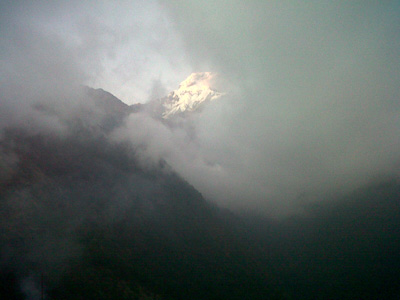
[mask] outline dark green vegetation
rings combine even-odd
[[[138,155],[137,148],[145,146],[112,142],[106,135],[120,120],[120,114],[116,111],[112,118],[106,114],[98,122],[88,125],[78,121],[65,121],[67,130],[59,134],[53,131],[10,128],[3,131],[0,146],[0,294],[3,299],[40,299],[42,281],[46,299],[308,299],[398,299],[400,294],[400,183],[394,179],[380,180],[341,199],[309,208],[306,215],[275,221],[266,218],[240,217],[211,205],[191,186],[170,169],[164,162],[148,165]]]

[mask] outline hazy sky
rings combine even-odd
[[[54,70],[57,76],[63,76],[63,68],[67,67],[69,72],[74,66],[72,77],[81,76],[80,80],[93,87],[100,87],[111,92],[129,104],[147,101],[155,81],[159,81],[171,90],[192,71],[186,60],[186,54],[183,50],[181,37],[172,27],[171,20],[157,2],[149,1],[30,1],[1,1],[2,56],[6,58],[2,61],[3,71],[7,73],[7,55],[14,56],[29,56],[31,60],[24,65],[27,71],[35,72],[39,61]],[[6,52],[13,52],[17,47],[19,54]],[[42,40],[48,42],[40,47]]]
[[[400,164],[400,100],[400,4],[395,1],[221,1],[185,1],[31,1],[0,1],[0,79],[1,113],[5,115],[17,110],[24,110],[25,104],[42,97],[62,99],[63,86],[81,83],[108,90],[127,103],[145,102],[174,88],[193,71],[215,71],[229,82],[234,91],[193,120],[197,140],[189,140],[182,129],[171,130],[159,123],[145,119],[140,115],[132,116],[123,135],[149,144],[152,155],[163,157],[206,197],[235,206],[283,212],[317,199],[326,199],[337,193],[345,193],[375,179],[399,174]]]

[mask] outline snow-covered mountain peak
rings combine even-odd
[[[164,111],[161,116],[165,119],[170,118],[175,115],[189,111],[194,111],[205,102],[212,101],[221,97],[224,93],[219,92],[213,88],[213,84],[216,78],[216,74],[211,72],[198,72],[192,74],[180,84],[178,89],[173,91],[164,99],[163,104]]]

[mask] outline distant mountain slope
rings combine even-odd
[[[88,90],[104,108],[94,107],[95,122],[80,122],[63,119],[73,123],[67,130],[59,134],[53,131],[9,128],[4,131],[0,143],[0,162],[3,167],[0,179],[0,249],[1,259],[0,272],[5,279],[0,290],[8,291],[6,297],[19,299],[22,293],[29,299],[38,299],[43,276],[47,299],[246,299],[261,299],[271,292],[266,271],[252,255],[251,247],[245,243],[231,224],[230,217],[204,200],[201,194],[176,174],[162,160],[158,165],[146,166],[136,156],[135,145],[113,142],[109,140],[106,133],[109,128],[100,134],[107,109],[116,116],[124,114],[125,106],[103,91]],[[6,289],[12,282],[14,290]],[[78,118],[94,116],[86,114]]]
[[[66,107],[38,103],[36,118],[50,116],[58,121],[58,127],[35,126],[35,122],[2,129],[0,133],[0,294],[3,299],[40,299],[42,285],[45,299],[61,300],[80,299],[289,299],[398,299],[400,288],[400,185],[399,178],[382,178],[339,199],[318,202],[304,210],[304,214],[280,220],[272,220],[265,217],[239,217],[207,202],[197,190],[177,174],[162,158],[149,164],[142,156],[146,151],[146,146],[132,142],[118,142],[110,137],[134,112],[144,112],[143,118],[155,116],[146,113],[146,105],[128,106],[107,92],[88,88],[82,96],[82,102]],[[128,130],[137,131],[144,130],[138,121]],[[158,115],[157,124],[169,122]]]
[[[88,87],[84,88],[86,95],[95,102],[96,106],[106,118],[102,123],[112,127],[116,125],[118,121],[123,119],[127,115],[138,112],[146,113],[154,118],[172,121],[178,117],[184,117],[192,113],[200,111],[206,105],[210,102],[218,99],[225,95],[223,92],[218,91],[213,87],[215,82],[218,78],[217,74],[210,72],[199,72],[193,73],[180,84],[178,89],[172,91],[166,96],[158,99],[154,99],[144,104],[137,103],[129,106],[110,93],[101,89],[95,89]]]
[[[211,72],[198,72],[192,74],[182,82],[180,83],[179,88],[171,92],[165,97],[158,99],[154,99],[145,105],[149,108],[149,110],[154,116],[163,118],[164,119],[172,119],[179,116],[184,116],[199,110],[205,105],[211,101],[217,100],[224,95],[224,93],[216,90],[213,86],[213,82],[217,79],[217,75]]]
[[[164,110],[162,114],[163,118],[167,119],[186,112],[192,112],[198,109],[207,102],[215,100],[221,97],[224,94],[215,90],[211,86],[211,82],[216,75],[210,72],[201,72],[197,73],[193,73],[186,79],[182,82],[177,90],[171,92],[167,97],[162,99]]]

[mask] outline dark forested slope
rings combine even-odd
[[[47,299],[150,299],[243,299],[257,299],[271,293],[267,271],[253,256],[252,247],[244,242],[231,225],[230,217],[215,207],[208,204],[197,191],[166,166],[162,161],[158,165],[146,166],[139,162],[132,145],[110,142],[104,135],[94,133],[83,128],[61,135],[43,132],[31,132],[24,129],[6,129],[1,141],[2,163],[5,167],[2,175],[0,196],[1,266],[4,279],[1,286],[9,298],[16,297],[22,293],[33,299],[37,298],[43,280]]]

